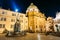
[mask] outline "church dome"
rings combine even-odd
[[[32,2],[28,8],[27,9],[27,13],[29,9],[29,11],[30,11],[34,11],[33,10],[38,12],[39,11],[37,7],[38,6],[35,6]]]
[[[32,8],[37,9],[38,9],[32,2],[28,8],[29,9],[34,9]]]

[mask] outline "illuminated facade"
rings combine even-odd
[[[48,17],[46,23],[46,32],[49,31],[54,31],[54,21],[52,17]]]
[[[44,32],[45,26],[45,20],[46,22],[45,18],[46,18],[44,14],[40,12],[38,8],[32,3],[31,4],[27,9],[26,11],[26,15],[28,18],[28,26],[30,31],[35,32]]]
[[[60,12],[58,12],[57,11],[56,16],[54,20],[55,24],[54,23],[54,28],[55,32],[60,32]],[[57,26],[56,27],[56,25],[57,25]]]
[[[27,7],[26,14],[15,12],[8,10],[0,9],[0,33],[2,33],[5,29],[9,31],[14,31],[14,26],[17,20],[18,19],[20,23],[20,31],[25,31],[29,30],[27,31],[38,32],[45,32],[45,28],[46,18],[44,14],[40,12],[38,8],[32,3],[31,4],[28,8]]]
[[[15,12],[8,10],[0,9],[0,33],[2,33],[5,29],[9,31],[14,31],[14,26],[17,20],[18,19],[19,19],[20,25],[20,31],[26,30],[26,28],[28,28],[27,22],[28,23],[27,17],[25,17],[25,14],[21,13]],[[25,29],[24,30],[24,28],[25,28]]]

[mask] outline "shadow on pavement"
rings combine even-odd
[[[49,34],[55,36],[60,37],[60,32],[53,32],[55,33],[51,33]]]

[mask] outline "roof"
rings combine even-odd
[[[32,2],[29,7],[28,6],[27,10],[30,9],[38,9],[37,6],[35,6]]]

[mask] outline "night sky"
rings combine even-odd
[[[58,0],[0,0],[0,7],[2,7],[4,9],[11,9],[9,10],[15,11],[15,9],[16,9],[20,10],[17,12],[20,12],[25,13],[27,8],[30,4],[30,3],[34,3],[39,9],[40,11],[46,15],[46,17],[51,16],[51,17],[55,17],[56,12],[60,12],[60,1]]]

